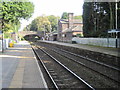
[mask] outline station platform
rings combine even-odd
[[[40,67],[39,69],[38,63],[36,59],[34,54],[30,45],[27,41],[22,41],[14,45],[14,47],[11,47],[4,51],[0,57],[2,57],[2,88],[47,88],[47,85],[44,79],[44,77],[42,73]]]
[[[46,40],[43,41],[39,40],[42,42],[52,43],[66,46],[78,48],[92,51],[96,52],[100,52],[101,53],[115,56],[120,57],[120,48],[116,48],[104,47],[96,46],[92,45],[80,44],[74,44],[61,42],[55,41],[44,41]]]

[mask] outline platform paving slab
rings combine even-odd
[[[39,67],[36,59],[31,47],[29,43],[25,41],[21,41],[23,42],[20,42],[14,45],[14,47],[9,48],[1,55],[0,56],[1,58],[2,56],[2,88],[47,88],[47,85],[44,79],[44,77],[42,73],[40,68]]]

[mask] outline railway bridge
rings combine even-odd
[[[39,39],[43,36],[43,32],[41,31],[20,31],[19,30],[18,35],[20,38],[24,38],[26,40],[30,40]]]

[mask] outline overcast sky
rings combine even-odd
[[[36,17],[40,16],[44,14],[47,16],[50,15],[60,16],[60,18],[64,11],[65,12],[70,12],[75,14],[73,15],[82,15],[82,12],[83,0],[29,0],[32,1],[35,6],[35,8],[34,13],[32,17],[29,21],[23,20],[22,21],[22,26],[20,30],[21,30],[27,25]]]

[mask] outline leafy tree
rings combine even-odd
[[[38,23],[37,20],[38,19],[34,19],[30,25],[30,31],[37,31],[38,29],[38,24],[36,23]]]
[[[67,12],[63,12],[61,19],[68,19],[68,13]],[[80,16],[74,16],[74,19],[78,19],[82,20],[82,15],[78,15]]]
[[[57,30],[57,25],[59,17],[57,17],[53,15],[49,16],[48,17],[49,22],[50,20],[51,27],[51,31],[53,31]]]
[[[50,31],[50,22],[47,17],[48,16],[42,16],[37,18],[37,22],[38,30],[43,31],[44,30],[48,32]]]
[[[68,13],[67,12],[63,12],[61,19],[68,19]]]
[[[27,25],[26,27],[24,27],[23,31],[30,31],[31,24]]]
[[[53,15],[47,16],[43,16],[45,15],[41,16],[40,16],[34,19],[30,25],[30,29],[31,31],[35,31],[39,30],[40,31],[44,31],[45,30],[47,32],[51,32],[57,30],[57,26],[58,20],[60,17],[57,17]]]
[[[45,29],[46,32],[50,32],[50,27],[51,29],[50,25],[50,21],[49,21],[47,16],[40,16],[36,18],[32,21],[30,29],[31,31],[35,31],[39,30],[40,31],[44,31]]]
[[[107,37],[107,33],[108,29],[114,29],[115,27],[115,23],[116,25],[115,20],[116,22],[115,17],[115,2],[103,2],[105,3],[101,2],[85,2],[83,6],[83,32],[85,37]],[[118,14],[118,19],[119,21],[120,14]],[[119,7],[120,1],[118,4],[118,9]],[[120,27],[119,25],[118,23],[118,27]]]
[[[120,0],[118,3],[118,7],[117,14],[118,12],[118,17],[117,21],[118,29],[120,29],[120,20],[119,22],[120,18]]]
[[[15,1],[3,2],[1,0],[0,1],[1,2],[3,3],[0,3],[1,7],[2,6],[1,10],[0,15],[2,19],[1,18],[2,22],[3,30],[6,31],[10,29],[10,26],[9,28],[5,25],[10,25],[16,28],[17,30],[19,28],[20,24],[20,19],[25,18],[23,19],[27,19],[30,18],[34,10],[34,6],[33,3],[29,2],[19,2]],[[16,30],[14,29],[14,31],[18,31]],[[11,25],[12,24],[14,25]]]
[[[94,28],[94,22],[92,21],[93,17],[93,3],[91,2],[85,2],[83,6],[83,33],[85,37],[87,37],[91,36],[92,32],[93,29],[94,31],[93,26]]]

